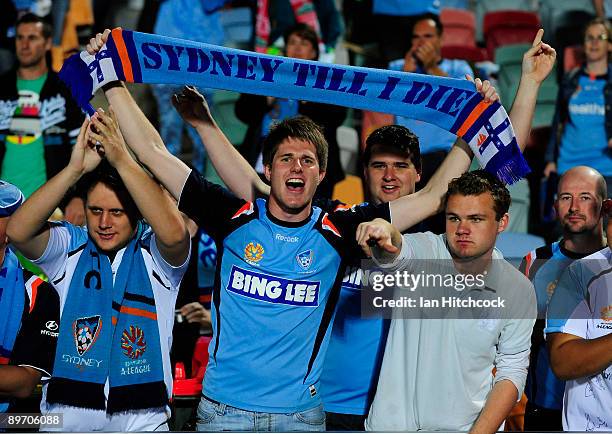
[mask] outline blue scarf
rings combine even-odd
[[[15,254],[8,247],[5,252],[5,256],[4,261],[0,270],[0,365],[4,364],[8,364],[17,335],[20,328],[25,302],[25,289],[23,275],[23,271]],[[8,403],[0,402],[0,413],[4,412],[8,407]]]
[[[80,106],[93,115],[93,108],[89,102],[95,91],[105,84],[117,80],[138,83],[190,84],[205,87],[284,98],[331,104],[404,116],[434,124],[463,138],[471,147],[481,166],[507,183],[517,181],[530,171],[518,147],[514,133],[505,111],[498,102],[487,104],[469,81],[449,78],[324,63],[274,56],[215,46],[197,42],[118,29],[114,29],[105,46],[96,55],[89,55],[86,51],[74,55],[65,62],[59,74]]]
[[[149,277],[146,270],[140,246],[142,227],[139,223],[138,232],[125,249],[114,283],[109,257],[100,252],[90,238],[83,248],[71,281],[62,315],[52,378],[47,391],[47,402],[76,407],[105,410],[110,414],[133,410],[164,407],[169,402],[165,385],[155,302]],[[110,387],[107,405],[105,405],[104,387],[107,377]]]

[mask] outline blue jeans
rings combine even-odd
[[[325,431],[325,415],[322,405],[303,411],[294,413],[266,413],[254,412],[240,409],[223,404],[214,402],[202,396],[197,412],[197,430],[207,432],[234,431],[269,432],[276,432],[305,431],[314,432]]]
[[[163,84],[156,84],[151,86],[152,91],[154,96],[157,101],[160,124],[160,134],[168,150],[175,156],[179,156],[181,152],[181,143],[183,131],[185,128],[192,142],[193,149],[192,158],[192,164],[201,174],[205,175],[206,161],[206,153],[204,145],[196,130],[183,120],[179,113],[173,107],[171,101],[173,94],[178,93],[182,90],[182,86]],[[198,89],[205,97],[212,111],[212,91],[205,89]]]

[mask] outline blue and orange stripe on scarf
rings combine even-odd
[[[83,52],[68,59],[59,75],[72,90],[73,95],[82,108],[93,114],[89,101],[97,89],[110,82],[118,80],[136,83],[159,83],[198,86],[277,97],[331,104],[403,116],[434,124],[465,139],[484,168],[505,182],[511,183],[525,176],[530,171],[520,151],[506,112],[498,102],[486,103],[470,81],[458,79],[342,65],[336,65],[250,52],[157,35],[114,29],[104,47],[94,55]]]

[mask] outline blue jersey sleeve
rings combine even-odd
[[[545,333],[566,332],[566,325],[570,319],[573,319],[586,299],[586,286],[583,280],[583,270],[580,266],[580,261],[576,261],[564,271],[559,280],[554,293],[548,306],[546,317],[546,324]]]

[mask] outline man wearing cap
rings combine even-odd
[[[52,365],[59,324],[59,297],[49,284],[21,267],[16,255],[8,246],[6,227],[11,216],[24,200],[20,189],[9,183],[0,180],[0,359],[0,413],[7,410],[10,398],[23,398],[28,396],[43,376],[49,377]]]

